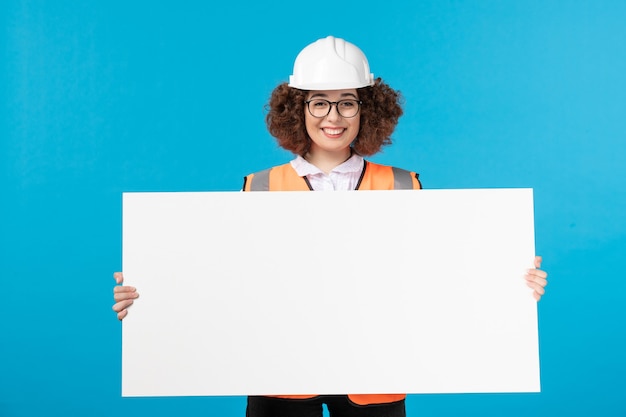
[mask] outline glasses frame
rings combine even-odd
[[[352,118],[357,116],[360,112],[362,101],[355,99],[344,99],[333,102],[325,99],[317,98],[305,101],[309,114],[313,117],[320,119],[328,116],[328,115],[332,109],[333,105],[335,105],[336,110],[339,116],[343,118]],[[310,108],[310,103],[313,101],[324,101],[329,104],[328,111],[325,116],[318,116],[314,115]],[[356,102],[358,106],[356,113],[352,116],[344,116],[339,109],[338,104],[345,101]]]

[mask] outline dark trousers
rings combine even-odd
[[[246,417],[322,417],[323,413],[322,405],[326,404],[329,411],[330,417],[406,417],[405,404],[404,400],[387,404],[358,405],[350,401],[347,395],[325,395],[307,399],[287,399],[257,396],[248,397]]]

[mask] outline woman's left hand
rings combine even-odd
[[[538,302],[545,293],[545,287],[547,284],[547,278],[548,274],[544,271],[540,269],[542,258],[541,256],[536,256],[534,260],[535,268],[533,269],[529,269],[525,277],[527,281],[527,285],[533,290],[533,296]]]

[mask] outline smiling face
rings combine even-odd
[[[350,118],[342,117],[337,111],[336,105],[332,105],[330,111],[327,116],[319,118],[313,117],[305,106],[305,122],[307,132],[312,141],[309,151],[309,155],[324,155],[349,158],[350,152],[350,146],[358,134],[360,126],[360,116],[357,112],[356,116]],[[307,100],[322,99],[332,102],[349,99],[358,100],[357,89],[310,91],[307,96]]]

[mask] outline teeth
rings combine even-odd
[[[340,128],[333,129],[327,128],[325,128],[324,131],[325,132],[330,135],[337,135],[342,133],[344,129]]]

